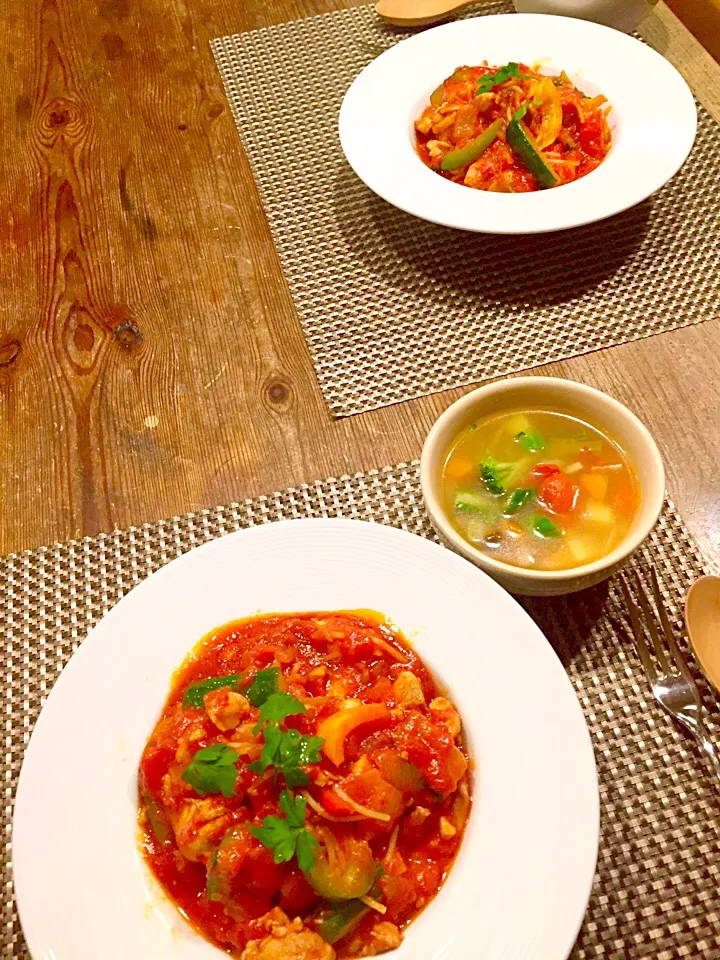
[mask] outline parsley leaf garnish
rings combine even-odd
[[[526,74],[521,73],[518,62],[511,62],[501,67],[493,74],[487,73],[480,78],[476,94],[487,93],[495,86],[500,84],[513,77],[518,77],[526,79],[535,79]]]
[[[216,743],[195,753],[191,762],[182,775],[182,780],[186,782],[201,796],[221,793],[226,797],[233,797],[237,771],[234,764],[241,756],[230,748],[220,743]]]
[[[192,707],[201,708],[204,706],[204,698],[206,694],[214,690],[227,686],[235,688],[242,678],[242,674],[235,674],[225,676],[211,677],[193,684],[188,687],[185,692],[182,703],[183,708],[188,708]]]
[[[250,827],[250,833],[267,848],[272,850],[275,863],[287,862],[296,854],[300,870],[309,871],[314,864],[318,841],[305,826],[306,800],[300,796],[294,796],[287,790],[282,790],[279,799],[279,806],[285,818],[273,815],[264,817],[261,827]]]
[[[299,752],[297,758],[298,765],[306,765],[320,762],[321,758],[320,751],[325,741],[323,737],[319,736],[301,736],[298,746]]]
[[[299,867],[304,872],[311,870],[315,862],[316,851],[318,846],[318,842],[314,835],[307,830],[303,830],[297,837],[296,846],[296,853]]]
[[[291,828],[283,818],[273,815],[264,818],[261,827],[250,827],[250,833],[265,846],[273,852],[273,858],[276,863],[287,862],[294,856],[297,842],[297,832]]]
[[[272,695],[279,691],[279,682],[280,670],[276,667],[258,670],[253,682],[247,691],[246,695],[251,704],[256,707],[261,707],[268,699]]]
[[[523,119],[526,114],[528,110],[529,106],[537,107],[542,106],[542,102],[538,100],[534,100],[532,101],[523,103],[519,108],[514,114],[512,119],[516,121]]]
[[[269,766],[274,766],[275,759],[279,756],[280,742],[284,734],[277,724],[269,724],[263,731],[264,746],[260,758],[247,766],[253,772],[260,774],[264,773]]]
[[[278,723],[287,717],[308,712],[306,708],[299,699],[290,694],[283,692],[276,692],[267,697],[260,708],[258,721],[253,729],[253,733],[257,734],[264,724],[271,722]]]
[[[296,797],[288,791],[282,791],[279,798],[278,804],[281,812],[285,814],[289,826],[296,828],[304,827],[305,814],[306,810],[306,800],[302,797]]]
[[[319,762],[321,758],[319,751],[324,741],[323,737],[302,735],[296,730],[281,731],[276,722],[267,723],[263,731],[264,744],[261,758],[248,766],[252,772],[262,774],[270,767],[274,767],[274,775],[282,774],[288,787],[297,787],[306,786],[309,781],[309,777],[302,767],[306,765]]]

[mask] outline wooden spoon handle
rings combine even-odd
[[[387,22],[400,26],[419,26],[433,23],[443,19],[450,15],[475,2],[491,2],[491,0],[378,0],[375,8],[378,15]]]

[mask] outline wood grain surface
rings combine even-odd
[[[463,391],[451,391],[333,423],[324,405],[251,174],[208,46],[211,38],[338,8],[332,0],[10,0],[0,5],[0,234],[3,254],[0,275],[0,554],[125,526],[255,495],[301,482],[414,458],[433,419]],[[720,400],[720,317],[708,323],[541,368],[540,372],[574,378],[607,390],[635,410],[655,434],[666,460],[670,491],[703,548],[720,547]],[[720,121],[720,68],[662,4],[642,31],[680,69],[705,104]]]
[[[694,34],[713,56],[716,60],[720,61],[720,0],[667,0],[667,5],[683,22],[688,29]]]

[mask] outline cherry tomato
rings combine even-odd
[[[558,473],[560,473],[560,469],[556,465],[539,463],[530,471],[530,477],[534,479],[543,479]]]
[[[267,891],[277,891],[281,886],[290,869],[284,863],[276,864],[272,853],[267,849],[258,845],[259,849],[253,849],[244,866],[244,882],[242,886],[246,888],[261,888]]]
[[[580,132],[580,143],[582,148],[586,154],[592,157],[600,158],[604,156],[603,137],[603,131],[600,114],[594,113],[582,126]]]
[[[279,904],[284,911],[290,915],[295,916],[301,915],[309,910],[317,901],[317,896],[303,874],[298,871],[294,871],[282,884],[281,891],[282,897]]]
[[[538,491],[538,497],[541,502],[556,514],[562,514],[570,512],[574,507],[578,489],[566,475],[558,471],[558,472],[546,477],[541,484]]]

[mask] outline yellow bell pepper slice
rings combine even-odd
[[[540,150],[544,149],[554,142],[561,130],[563,116],[560,92],[550,77],[545,77],[534,86],[532,92],[532,102],[538,104],[541,116],[541,121],[539,129],[534,136],[535,143]]]
[[[341,708],[321,722],[317,731],[318,736],[324,738],[322,750],[325,754],[336,766],[340,766],[345,758],[345,739],[354,730],[361,725],[386,719],[390,714],[389,708],[383,703],[364,704],[356,700],[348,700]]]

